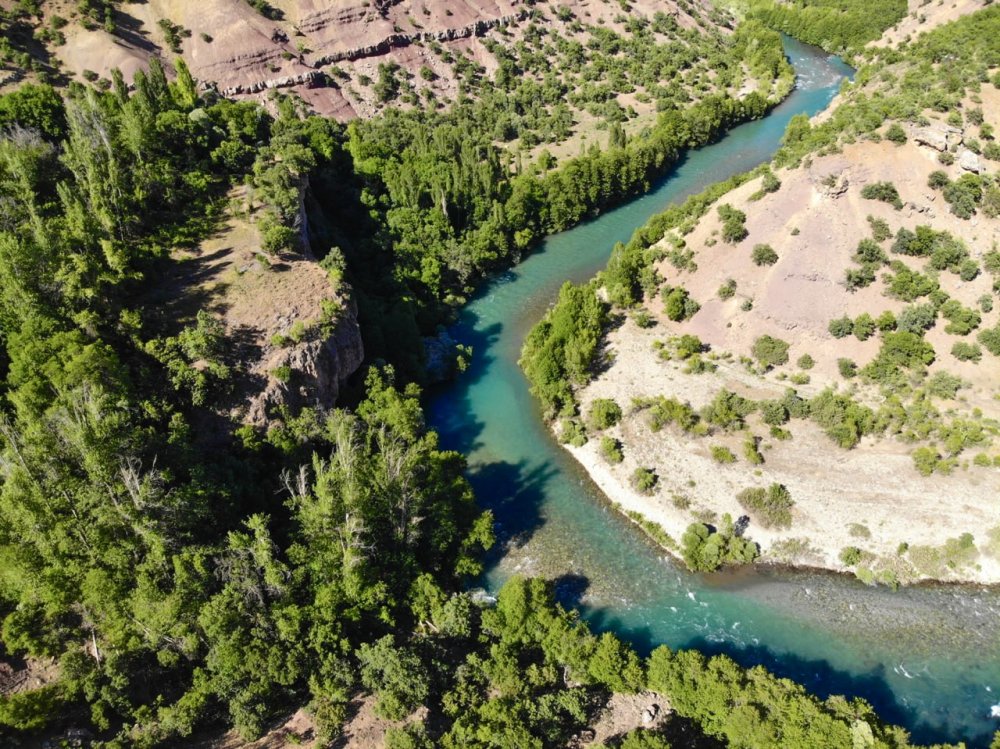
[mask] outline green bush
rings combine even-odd
[[[764,458],[759,448],[759,444],[760,440],[754,435],[748,435],[743,443],[743,450],[744,458],[752,465],[760,465],[765,462]]]
[[[872,239],[876,242],[881,242],[889,239],[892,235],[890,228],[887,222],[880,218],[868,214],[867,219],[872,232]]]
[[[862,373],[869,380],[885,384],[893,381],[900,375],[900,369],[919,370],[934,361],[935,355],[933,347],[919,335],[906,331],[884,333],[880,351],[876,358],[863,368]]]
[[[717,293],[718,298],[722,300],[728,300],[734,296],[737,288],[737,284],[735,280],[730,278],[718,288]]]
[[[815,360],[807,353],[806,353],[799,357],[796,363],[799,368],[804,370],[808,370],[812,369],[815,365]]]
[[[989,329],[983,330],[978,334],[977,338],[980,344],[988,351],[995,356],[1000,356],[1000,325]]]
[[[771,246],[766,244],[756,244],[753,249],[751,255],[753,263],[759,267],[774,265],[778,260],[778,256]]]
[[[941,460],[941,455],[933,447],[923,446],[914,450],[912,454],[914,465],[920,474],[924,476],[928,476],[932,474],[938,466]]]
[[[905,308],[901,312],[896,320],[896,327],[898,331],[921,335],[935,325],[937,316],[937,311],[933,304],[923,304],[919,305],[911,305]]]
[[[907,140],[906,134],[902,127],[897,123],[893,123],[887,130],[884,137],[888,140],[898,145],[904,144]]]
[[[856,376],[858,369],[857,364],[852,360],[848,358],[838,358],[837,362],[839,374],[846,379],[850,379]]]
[[[973,343],[969,343],[965,341],[959,341],[952,345],[951,354],[960,361],[968,361],[979,362],[982,357],[982,351],[979,345]]]
[[[896,187],[891,182],[883,181],[868,184],[861,190],[861,196],[865,199],[877,200],[891,205],[898,210],[902,209],[903,205]]]
[[[853,324],[852,330],[854,335],[858,340],[863,341],[867,340],[877,330],[877,325],[871,315],[866,312],[857,317]]]
[[[654,492],[659,480],[657,475],[653,470],[642,467],[637,467],[631,477],[631,486],[638,492],[643,494],[650,495]]]
[[[854,328],[854,324],[850,317],[845,316],[831,320],[828,326],[829,333],[835,338],[840,339],[852,334]]]
[[[671,321],[678,322],[689,319],[700,309],[700,305],[691,297],[686,289],[682,287],[665,287],[660,293],[664,303],[664,312]]]
[[[735,534],[731,520],[727,515],[720,529],[713,532],[707,525],[700,523],[691,524],[681,538],[681,555],[687,567],[693,571],[711,572],[726,564],[747,564],[753,562],[759,552],[756,544]]]
[[[839,555],[840,561],[847,566],[854,566],[861,562],[863,557],[861,549],[854,546],[843,547]]]
[[[744,398],[730,391],[722,389],[713,400],[702,409],[701,416],[708,423],[722,428],[728,431],[742,428],[745,424],[745,417],[752,413],[756,406],[752,401]]]
[[[748,236],[748,231],[745,226],[746,220],[746,214],[736,209],[729,204],[723,204],[717,208],[719,217],[722,221],[722,236],[724,241],[731,244],[736,244],[740,242]]]
[[[587,443],[588,439],[584,425],[577,418],[564,418],[561,423],[560,441],[564,444],[569,444],[576,447],[581,447]]]
[[[756,339],[752,348],[752,354],[759,364],[766,369],[785,364],[789,361],[789,344],[783,340],[764,334]]]
[[[786,529],[791,527],[792,521],[791,511],[794,504],[790,494],[784,485],[775,483],[766,488],[759,487],[746,489],[737,494],[737,499],[742,507],[765,528]]]
[[[724,465],[735,463],[737,459],[735,455],[728,447],[720,445],[712,445],[710,449],[713,460],[718,463]]]
[[[594,431],[598,431],[606,429],[615,425],[619,422],[622,416],[622,409],[613,399],[599,398],[593,401],[589,408],[587,416],[587,426]]]
[[[949,322],[945,327],[945,332],[950,334],[963,336],[968,334],[981,324],[981,314],[975,310],[965,307],[955,299],[950,299],[940,307],[940,315]]]
[[[615,464],[620,464],[624,459],[622,442],[610,436],[603,436],[600,442],[600,450],[601,454],[608,463]]]

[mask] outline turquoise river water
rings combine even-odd
[[[771,158],[792,115],[817,113],[828,105],[851,68],[820,50],[786,39],[786,50],[798,73],[797,90],[765,119],[735,128],[723,140],[692,153],[647,194],[592,221],[550,238],[514,269],[488,283],[462,313],[451,334],[474,347],[474,364],[458,381],[429,395],[427,411],[445,446],[468,455],[470,477],[481,503],[496,513],[500,542],[484,584],[494,590],[515,571],[555,578],[562,602],[577,607],[596,630],[612,629],[645,652],[659,644],[728,654],[744,665],[764,664],[777,674],[797,680],[819,695],[838,693],[867,698],[887,720],[906,726],[920,742],[965,740],[972,746],[985,746],[1000,722],[990,717],[990,707],[1000,701],[1000,591],[973,586],[922,586],[896,591],[868,587],[844,576],[792,570],[754,569],[706,576],[687,573],[617,513],[579,465],[554,441],[542,421],[517,362],[524,336],[555,298],[564,280],[585,281],[605,265],[612,247],[668,205]]]

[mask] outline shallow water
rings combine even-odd
[[[649,193],[595,220],[550,238],[526,261],[486,285],[463,312],[451,335],[474,348],[474,364],[460,380],[428,397],[428,416],[446,446],[469,456],[470,477],[481,503],[495,511],[502,544],[483,582],[494,590],[514,571],[557,578],[561,601],[578,607],[595,628],[615,630],[645,652],[659,644],[726,653],[745,665],[761,663],[822,695],[840,693],[867,698],[887,720],[907,726],[919,741],[963,740],[984,747],[999,723],[989,717],[990,707],[1000,701],[1000,592],[969,586],[924,586],[898,591],[868,587],[842,576],[774,569],[746,570],[700,577],[684,571],[608,505],[606,498],[546,430],[516,362],[525,334],[551,304],[564,280],[583,281],[605,266],[614,242],[625,242],[650,216],[715,182],[758,165],[772,156],[792,115],[817,113],[828,105],[850,68],[819,50],[787,39],[786,48],[799,76],[797,90],[765,119],[738,127],[717,143],[694,152]]]

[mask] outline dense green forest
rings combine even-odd
[[[209,412],[190,385],[195,362],[223,357],[216,331],[199,320],[178,336],[181,359],[160,360],[148,345],[161,325],[156,311],[141,304],[157,263],[171,247],[195,241],[212,226],[231,182],[256,179],[267,220],[280,223],[294,169],[316,168],[331,180],[346,164],[340,131],[326,120],[299,117],[290,105],[274,120],[253,105],[200,101],[185,70],[172,84],[155,65],[130,94],[121,83],[107,94],[77,86],[64,97],[44,86],[26,87],[0,100],[8,130],[0,146],[5,222],[0,238],[1,330],[5,344],[4,481],[0,496],[0,607],[4,658],[57,662],[55,679],[42,688],[0,698],[0,721],[6,736],[69,725],[91,725],[105,746],[151,746],[185,740],[201,729],[231,724],[245,737],[257,736],[274,716],[305,703],[323,736],[334,737],[359,689],[375,692],[380,715],[399,719],[424,704],[435,718],[390,733],[389,746],[522,747],[559,745],[588,722],[610,693],[648,687],[671,695],[683,737],[717,737],[736,747],[788,740],[803,746],[827,746],[830,735],[865,736],[866,746],[908,747],[904,732],[882,725],[864,703],[815,699],[793,684],[719,658],[657,650],[646,664],[612,635],[596,636],[554,603],[546,582],[514,580],[485,608],[462,589],[492,542],[491,517],[476,508],[458,454],[441,451],[424,425],[416,387],[395,383],[393,369],[372,370],[357,408],[304,417],[265,440],[229,440],[208,427]],[[637,735],[638,746],[668,746],[664,737]]]
[[[73,725],[90,727],[103,747],[176,745],[231,725],[245,738],[258,736],[274,718],[305,704],[325,740],[336,735],[356,694],[372,692],[382,717],[404,718],[423,705],[429,718],[389,734],[389,747],[540,747],[564,745],[614,693],[648,688],[667,695],[678,716],[664,737],[640,731],[622,746],[831,746],[909,747],[904,731],[883,725],[864,702],[814,698],[792,683],[722,659],[658,649],[646,661],[610,634],[598,636],[554,603],[548,583],[513,579],[492,604],[466,592],[493,540],[492,517],[475,505],[460,454],[442,450],[424,423],[418,386],[422,363],[421,335],[432,331],[485,274],[517,261],[539,238],[647,188],[685,149],[706,143],[740,121],[760,116],[776,102],[754,93],[740,100],[706,91],[691,108],[665,105],[655,127],[632,138],[612,129],[609,147],[555,163],[518,164],[496,140],[497,107],[521,105],[484,97],[343,126],[305,113],[291,97],[276,102],[276,113],[201,92],[180,60],[172,83],[156,63],[129,88],[118,74],[108,87],[27,85],[0,97],[0,293],[2,486],[0,490],[0,638],[4,662],[55,665],[45,687],[0,697],[0,739],[7,742]],[[218,407],[240,362],[211,317],[203,314],[179,329],[148,301],[173,248],[194,246],[220,224],[233,185],[252,185],[265,249],[275,255],[300,251],[303,195],[314,249],[331,273],[347,277],[357,296],[371,366],[357,385],[352,409],[306,410],[262,433],[223,422]],[[601,327],[606,310],[589,288],[563,292],[578,305],[561,332],[568,370],[584,377],[593,347],[576,333]],[[744,62],[778,79],[788,74],[777,34],[751,22],[731,37],[731,68]],[[615,299],[632,299],[647,281],[641,261],[619,249]],[[703,196],[661,218],[662,225],[693,215]]]

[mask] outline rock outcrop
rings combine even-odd
[[[913,138],[917,143],[934,149],[940,152],[944,152],[953,146],[959,145],[962,141],[962,133],[960,129],[944,124],[936,124],[916,129],[913,132]]]
[[[294,413],[302,408],[311,407],[331,408],[337,401],[342,385],[361,365],[364,359],[364,350],[357,318],[357,307],[351,300],[329,335],[313,338],[291,346],[272,350],[254,369],[267,380],[264,388],[250,399],[245,422],[264,427],[274,418],[280,409],[285,408]],[[274,373],[283,369],[289,373],[287,379],[279,379]]]
[[[414,34],[394,33],[375,43],[324,55],[313,60],[312,64],[317,67],[347,60],[352,61],[364,58],[384,55],[393,49],[409,46],[411,44],[423,41],[450,42],[475,36],[482,36],[490,30],[523,20],[527,15],[526,10],[521,13],[503,16],[493,19],[482,19],[458,28],[452,28],[431,32],[423,32]]]

